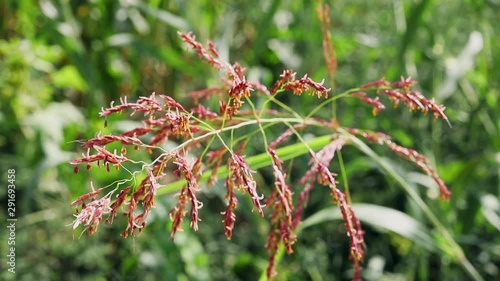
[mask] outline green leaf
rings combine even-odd
[[[195,278],[200,281],[207,280],[211,280],[210,273],[208,269],[209,259],[208,255],[204,249],[202,244],[192,232],[178,232],[175,237],[175,243],[179,248],[181,256],[184,262],[186,267],[186,271],[190,276],[191,278]]]
[[[66,65],[59,70],[50,74],[54,85],[60,88],[68,88],[76,90],[81,92],[85,92],[88,90],[88,86],[86,82],[82,77],[76,67],[72,65]]]
[[[162,22],[175,28],[179,30],[185,31],[189,30],[190,25],[186,20],[172,13],[167,11],[154,8],[142,2],[138,1],[139,2],[135,3],[137,7],[145,13],[156,18]]]
[[[481,197],[482,211],[482,212],[487,221],[499,231],[500,231],[500,202],[497,197],[491,194],[487,194]]]
[[[361,203],[359,204],[353,204],[354,211],[359,220],[366,224],[370,225],[382,232],[387,231],[398,234],[408,239],[422,247],[430,251],[436,251],[437,249],[436,245],[431,237],[427,234],[429,230],[417,220],[402,212],[394,209],[372,204],[367,204]],[[334,220],[343,220],[338,207],[332,207],[319,211],[302,222],[300,230],[310,227],[314,225]]]

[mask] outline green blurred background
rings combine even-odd
[[[2,227],[6,217],[7,169],[16,169],[17,185],[16,275],[6,272],[7,230],[1,227],[1,280],[257,280],[267,265],[266,241],[269,223],[251,211],[251,202],[241,198],[235,232],[231,241],[225,240],[220,212],[224,207],[222,183],[200,195],[205,204],[200,214],[203,220],[197,233],[188,228],[172,242],[170,238],[168,212],[175,202],[170,195],[157,198],[157,206],[145,231],[135,239],[119,237],[125,223],[119,219],[112,225],[102,225],[96,235],[90,237],[71,228],[73,210],[68,205],[75,197],[88,191],[90,179],[99,187],[124,175],[119,173],[101,173],[96,169],[75,174],[69,162],[81,150],[74,140],[90,138],[96,131],[103,130],[103,120],[97,117],[101,107],[126,94],[131,100],[152,92],[165,93],[189,105],[186,93],[217,84],[218,75],[196,58],[176,35],[176,31],[193,31],[201,42],[211,39],[216,43],[222,57],[247,67],[250,79],[257,79],[269,87],[284,68],[292,68],[301,76],[306,73],[318,81],[327,76],[322,49],[322,35],[314,1],[260,0],[181,1],[137,0],[103,1],[7,0],[0,3],[0,164],[2,186],[0,193]],[[418,87],[425,95],[445,104],[452,127],[404,109],[387,109],[374,119],[369,108],[353,100],[340,101],[338,108],[338,119],[342,125],[383,131],[403,145],[417,149],[431,159],[453,193],[451,202],[438,202],[433,184],[410,165],[396,159],[388,160],[418,192],[461,246],[474,267],[485,280],[498,280],[500,259],[500,112],[499,108],[500,46],[500,0],[437,1],[347,1],[328,1],[331,7],[332,34],[338,57],[338,70],[335,76],[335,93],[384,77],[396,81],[402,74],[419,81]],[[353,200],[366,229],[367,254],[364,265],[364,280],[472,280],[447,251],[443,241],[408,195],[368,158],[352,147],[343,150]],[[300,234],[293,255],[284,257],[278,267],[277,280],[349,280],[352,270],[343,222],[335,216],[320,216],[333,207],[326,190],[316,189],[311,196],[304,220],[316,216]],[[317,100],[295,97],[285,100],[301,112],[309,112]],[[299,175],[308,169],[307,165],[296,165],[292,173]],[[270,183],[265,171],[258,175],[262,184]],[[392,157],[388,151],[377,150],[384,157]],[[409,229],[414,223],[419,229]]]

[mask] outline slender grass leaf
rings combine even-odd
[[[188,22],[184,19],[167,11],[156,9],[142,2],[138,1],[137,2],[137,8],[150,15],[165,23],[166,24],[176,28],[183,31],[186,31],[190,29],[190,26]]]
[[[393,232],[402,236],[430,251],[436,251],[437,248],[435,243],[428,233],[429,232],[420,222],[408,215],[400,211],[390,208],[377,205],[360,203],[361,204],[353,204],[353,208],[357,216],[360,221],[383,231],[388,231]],[[324,209],[307,218],[301,225],[301,230],[312,226],[321,223],[334,220],[343,220],[338,207],[332,207],[330,208]]]
[[[482,211],[483,214],[487,221],[499,231],[500,231],[500,203],[498,199],[498,198],[491,194],[486,194],[481,197]]]

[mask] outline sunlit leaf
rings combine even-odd
[[[86,82],[82,77],[78,71],[77,68],[71,65],[63,66],[60,70],[51,73],[51,75],[54,85],[61,88],[68,88],[76,90],[81,92],[85,92],[88,90],[88,86]]]
[[[383,232],[389,231],[400,235],[408,239],[422,247],[432,251],[436,250],[436,246],[433,240],[429,235],[429,230],[417,220],[402,212],[391,208],[370,204],[363,204],[353,204],[354,211],[363,224],[367,224]],[[337,207],[331,207],[318,212],[304,220],[301,226],[302,230],[317,224],[335,220],[342,220],[342,217]]]
[[[158,19],[164,23],[171,26],[176,28],[179,30],[188,30],[190,26],[186,20],[170,12],[163,10],[153,8],[146,4],[141,1],[137,1],[137,7],[144,12]]]
[[[487,221],[498,230],[500,231],[500,203],[498,199],[498,198],[491,194],[486,194],[481,197],[482,208],[482,212]]]

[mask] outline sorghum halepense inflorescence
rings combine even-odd
[[[336,174],[331,170],[333,158],[345,145],[349,145],[349,138],[338,132],[339,122],[315,117],[297,118],[297,114],[290,113],[288,107],[282,111],[268,110],[260,112],[251,106],[252,110],[242,110],[246,102],[252,105],[252,93],[258,93],[273,103],[277,95],[290,92],[297,96],[307,93],[320,99],[328,99],[330,90],[306,75],[297,80],[294,70],[285,70],[269,90],[259,82],[247,80],[244,67],[239,64],[230,64],[220,59],[214,44],[210,42],[206,48],[190,33],[178,33],[182,40],[192,47],[204,61],[217,70],[225,74],[220,85],[187,94],[194,100],[194,106],[188,110],[170,96],[153,94],[148,97],[140,97],[135,103],[122,98],[119,104],[102,109],[100,116],[106,118],[112,114],[128,112],[131,116],[139,112],[143,117],[141,126],[118,134],[103,135],[99,133],[82,145],[86,150],[82,157],[72,161],[77,174],[82,163],[89,171],[94,164],[99,167],[104,166],[109,173],[111,166],[119,168],[126,163],[134,164],[142,163],[127,157],[128,146],[156,155],[151,164],[141,166],[144,178],[135,186],[117,187],[102,197],[104,188],[95,189],[73,201],[72,206],[80,207],[72,228],[83,225],[90,234],[94,234],[103,218],[111,224],[120,212],[127,218],[127,226],[122,236],[136,235],[137,231],[141,232],[147,224],[147,218],[155,204],[155,198],[160,189],[170,184],[165,181],[169,173],[184,181],[177,194],[177,203],[170,212],[170,218],[173,222],[171,234],[173,240],[177,231],[182,230],[184,216],[190,214],[190,227],[197,231],[200,219],[199,211],[203,205],[197,196],[205,181],[210,185],[216,183],[222,175],[226,190],[226,209],[221,211],[224,230],[227,238],[231,239],[237,217],[236,213],[239,193],[247,194],[251,198],[254,208],[262,216],[268,215],[272,226],[266,245],[270,257],[267,274],[270,279],[275,273],[276,255],[281,243],[288,253],[292,253],[298,227],[311,192],[317,185],[327,187],[333,201],[339,207],[350,243],[350,256],[355,268],[354,280],[360,280],[361,263],[364,256],[364,232],[346,194],[337,187]],[[362,86],[349,95],[373,106],[373,115],[385,107],[378,97],[368,98],[368,90],[375,90],[375,94],[388,97],[395,106],[402,103],[411,110],[432,111],[435,117],[447,120],[443,106],[425,98],[421,93],[413,90],[414,80],[404,79],[392,83],[382,79]],[[317,151],[308,148],[310,159],[309,168],[296,185],[291,185],[284,163],[277,150],[291,142],[293,135],[302,141],[300,134],[317,127],[330,130],[331,140]],[[267,154],[275,179],[274,188],[265,199],[253,176],[255,172],[245,155],[248,137],[226,139],[222,133],[229,131],[237,137],[239,127],[255,126],[263,133]],[[450,194],[444,183],[426,158],[414,150],[397,145],[386,134],[353,128],[347,128],[348,133],[365,138],[368,142],[385,145],[399,156],[414,163],[437,182],[443,198],[448,198]],[[260,125],[264,122],[286,125],[290,127],[273,141],[267,142],[266,130]],[[208,108],[199,102],[203,99],[214,99],[219,101],[218,109]],[[174,149],[165,150],[162,146],[168,139],[179,144]],[[120,151],[109,151],[107,147],[113,144],[121,145]],[[277,111],[284,118],[276,120]]]

